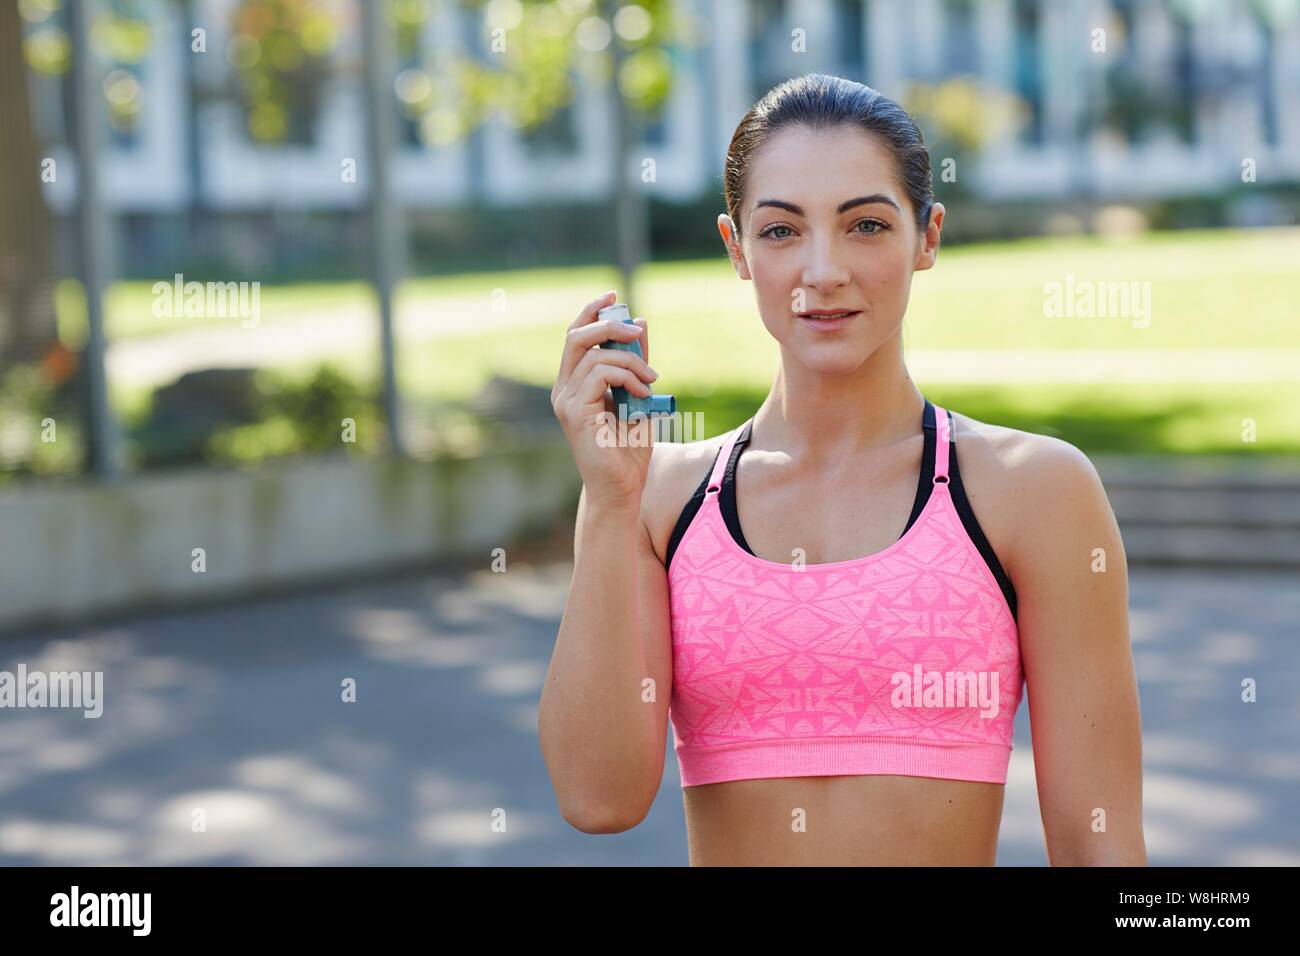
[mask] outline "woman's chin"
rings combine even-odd
[[[860,369],[869,356],[869,352],[841,344],[837,346],[824,346],[804,347],[794,350],[797,360],[808,370],[816,373],[831,376],[850,374]]]

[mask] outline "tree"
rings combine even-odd
[[[55,282],[51,258],[52,218],[41,192],[42,156],[33,119],[23,45],[23,22],[16,2],[0,3],[0,130],[4,130],[5,148],[0,151],[0,348],[7,359],[23,362],[40,356],[57,338],[53,295]]]
[[[431,145],[451,145],[494,115],[525,131],[542,126],[573,101],[579,72],[605,85],[609,95],[609,129],[615,178],[613,242],[622,278],[622,299],[631,296],[632,275],[649,245],[644,189],[630,175],[642,129],[660,113],[672,90],[674,49],[690,42],[690,22],[675,17],[673,0],[599,0],[590,4],[544,0],[518,0],[512,3],[462,0],[476,18],[475,35],[482,49],[431,58],[405,86],[404,106]],[[393,0],[401,50],[414,50],[429,10],[419,0]]]

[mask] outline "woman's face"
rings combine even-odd
[[[910,204],[898,181],[895,162],[880,138],[856,128],[842,127],[817,131],[794,125],[774,134],[751,158],[741,203],[740,242],[727,215],[719,216],[719,228],[740,277],[752,280],[762,321],[786,354],[811,368],[828,373],[851,372],[898,332],[906,309],[913,270],[930,268],[935,261],[944,209],[935,203],[929,229],[919,230]],[[853,311],[849,318],[820,326],[806,314],[818,311]]]

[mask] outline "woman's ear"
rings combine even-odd
[[[937,256],[945,210],[941,203],[935,202],[930,207],[928,224],[919,237],[918,250],[914,266],[915,271],[930,269],[934,266]]]
[[[725,213],[718,216],[717,224],[729,257],[738,275],[743,279],[748,280],[752,278],[744,258],[743,250],[733,223],[729,216]]]

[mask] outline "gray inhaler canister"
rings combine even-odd
[[[675,411],[675,400],[672,395],[662,394],[652,394],[646,398],[631,394],[625,387],[611,384],[611,390],[616,409],[626,408],[626,419],[638,414],[649,416],[660,415],[672,415]],[[635,326],[626,303],[617,303],[598,310],[597,321],[616,319]],[[629,351],[644,359],[639,340],[635,339],[627,342],[610,339],[598,347]]]

